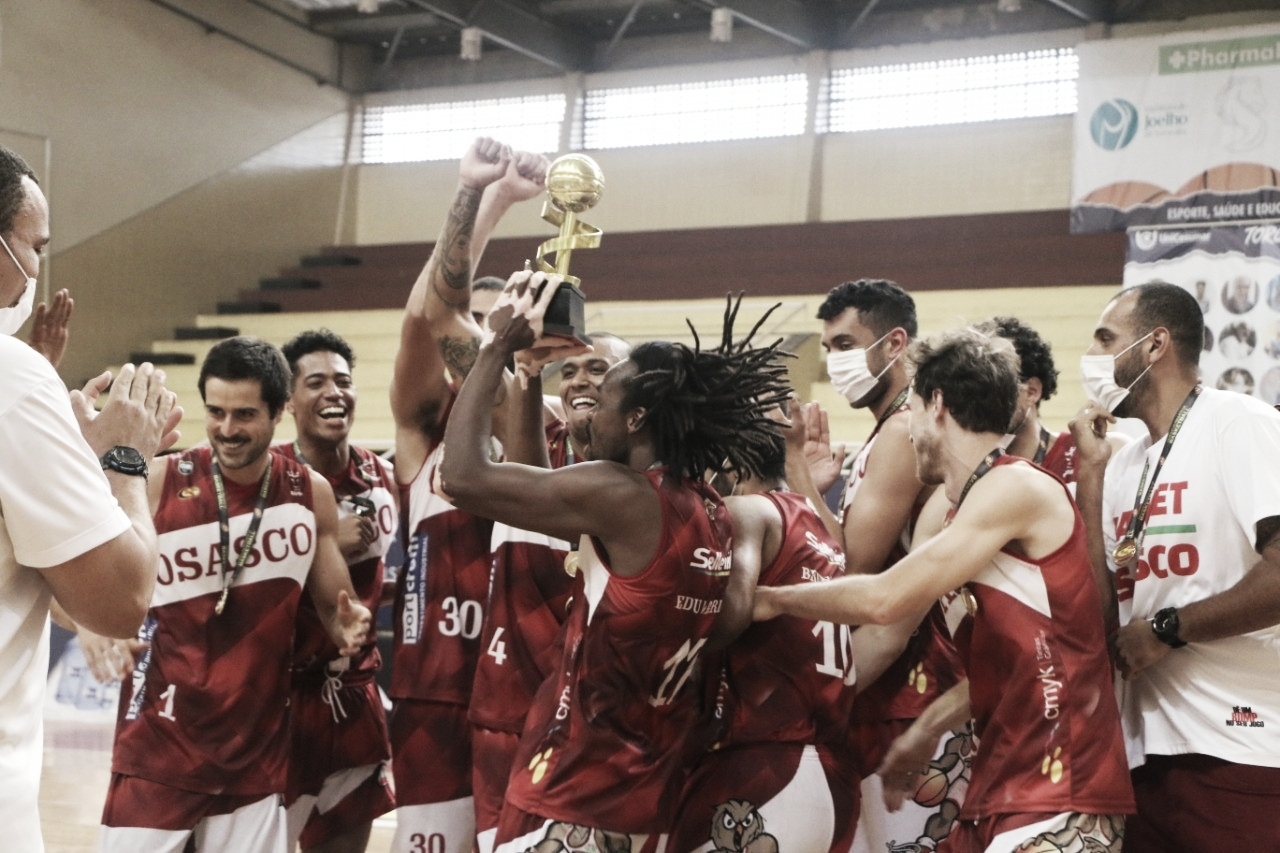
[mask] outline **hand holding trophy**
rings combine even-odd
[[[584,154],[572,153],[558,158],[551,164],[546,179],[548,198],[542,209],[542,218],[559,228],[559,236],[541,244],[538,249],[538,267],[542,272],[558,274],[565,280],[547,308],[543,333],[567,337],[586,343],[584,318],[585,296],[579,286],[581,280],[567,273],[573,250],[598,248],[603,232],[578,219],[579,214],[594,207],[602,196],[604,185],[603,173],[593,159]],[[554,253],[554,264],[546,259]]]

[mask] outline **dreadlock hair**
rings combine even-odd
[[[751,340],[778,305],[771,307],[740,342],[733,342],[733,328],[743,296],[739,294],[736,300],[728,295],[720,346],[712,350],[703,350],[697,330],[686,320],[694,337],[694,347],[672,342],[647,342],[636,347],[629,356],[636,373],[624,381],[623,410],[645,409],[642,424],[650,429],[657,455],[674,472],[687,478],[700,477],[709,469],[759,477],[764,476],[768,459],[785,447],[780,425],[768,417],[767,410],[785,401],[790,391],[785,366],[779,357],[791,355],[778,350],[781,339],[766,347],[752,347]]]

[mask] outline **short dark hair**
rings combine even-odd
[[[507,282],[500,278],[495,276],[485,276],[473,281],[471,291],[501,291],[505,289]]]
[[[897,284],[889,280],[862,279],[843,283],[830,290],[818,311],[817,318],[823,321],[834,320],[848,309],[852,308],[858,311],[860,321],[881,336],[898,327],[904,328],[910,338],[915,338],[918,332],[915,302],[911,296]]]
[[[1018,356],[1020,364],[1019,376],[1022,383],[1033,377],[1039,379],[1042,387],[1041,400],[1048,400],[1056,392],[1059,373],[1055,366],[1050,345],[1032,328],[1016,317],[998,316],[978,324],[977,329],[983,333],[996,335],[1011,342]]]
[[[676,475],[699,479],[708,469],[764,477],[768,458],[786,448],[779,424],[768,416],[769,409],[787,399],[790,392],[785,364],[780,361],[779,340],[766,347],[751,347],[751,340],[776,306],[770,309],[742,340],[733,342],[733,328],[742,297],[728,299],[720,346],[704,351],[694,328],[695,347],[669,342],[645,342],[636,347],[628,358],[636,372],[623,380],[623,411],[645,408],[643,423],[651,432],[656,453]]]
[[[974,433],[990,432],[1003,434],[1013,419],[1017,406],[1018,382],[1018,358],[1010,341],[967,328],[946,332],[914,343],[909,352],[914,369],[913,385],[916,392],[927,402],[931,400],[935,391],[941,391],[944,405],[961,428]]]
[[[198,380],[198,390],[204,400],[206,381],[209,377],[230,381],[253,379],[259,382],[262,399],[268,406],[270,416],[274,418],[283,408],[290,395],[292,381],[290,368],[279,348],[259,338],[248,336],[239,336],[221,340],[210,349],[202,365]]]
[[[1158,327],[1167,328],[1172,336],[1175,354],[1182,363],[1189,366],[1197,366],[1204,339],[1204,316],[1194,296],[1181,286],[1163,282],[1150,282],[1137,285],[1122,291],[1112,301],[1130,294],[1136,295],[1136,300],[1131,315],[1134,334],[1139,338]]]
[[[331,352],[340,356],[345,360],[350,368],[355,369],[355,356],[350,346],[343,338],[327,328],[304,331],[280,347],[295,380],[298,374],[298,362],[301,357],[316,352]]]
[[[0,145],[0,233],[7,233],[12,229],[14,219],[26,198],[26,190],[22,183],[23,178],[29,178],[38,185],[39,182],[34,172],[24,159],[6,147]]]
[[[593,332],[588,332],[586,336],[589,343],[593,343],[597,341],[612,341],[618,344],[628,352],[632,349],[630,342],[618,335],[605,331],[595,331]]]

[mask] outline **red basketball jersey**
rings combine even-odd
[[[398,580],[394,611],[395,634],[390,695],[394,698],[427,700],[462,705],[469,704],[484,617],[484,604],[488,595],[491,522],[459,510],[432,490],[445,446],[437,444],[412,482],[401,490],[402,507],[407,523],[406,560]]]
[[[725,711],[728,722],[720,743],[725,746],[778,742],[817,744],[820,732],[829,733],[836,727],[844,727],[854,695],[854,669],[849,647],[851,632],[849,626],[785,615],[769,621],[754,623],[727,648],[725,667],[728,692]],[[776,492],[765,495],[777,506],[783,520],[783,544],[774,562],[762,571],[758,583],[762,586],[824,583],[845,573],[845,556],[805,496],[791,492]]]
[[[560,639],[574,582],[564,566],[571,544],[552,537],[495,523],[493,527],[490,589],[469,714],[470,723],[490,729],[518,733],[522,731],[527,713],[539,686],[557,666],[561,653]],[[559,468],[569,463],[569,433],[563,421],[557,420],[547,426],[546,434],[552,467]]]
[[[210,469],[211,449],[202,446],[168,458],[162,495],[155,517],[160,556],[151,608],[139,636],[151,644],[122,690],[113,755],[113,771],[196,792],[261,796],[285,791],[289,739],[287,735],[290,659],[298,601],[314,557],[316,532],[309,470],[272,452],[268,500],[255,544],[220,616],[213,612],[221,593],[218,510]],[[258,496],[258,485],[242,486],[226,480],[233,566]]]
[[[398,522],[394,497],[396,487],[388,466],[373,452],[351,445],[349,465],[340,477],[327,478],[334,491],[340,520],[357,512],[355,498],[361,502],[361,511],[371,513],[377,533],[364,551],[346,559],[352,584],[360,601],[374,614],[379,609],[384,575],[384,557],[394,539]],[[294,646],[294,669],[296,673],[321,673],[329,662],[340,656],[320,619],[309,593],[304,590],[300,604]],[[350,659],[344,678],[351,678],[359,673],[366,677],[380,669],[381,659],[376,644],[376,626],[371,625],[370,632],[359,653]],[[274,446],[272,450],[298,462],[292,442]]]
[[[556,672],[540,688],[528,718],[507,791],[507,802],[526,812],[556,820],[629,833],[664,832],[682,785],[690,735],[702,711],[704,679],[699,657],[721,605],[731,565],[731,520],[718,494],[702,483],[655,470],[646,473],[662,505],[663,528],[654,560],[635,578],[614,576],[592,541],[584,537],[579,550],[580,580],[566,626],[562,660]]]
[[[1083,522],[1077,510],[1071,538],[1054,553],[1036,561],[1003,549],[968,586],[977,602],[976,613],[960,629],[956,642],[968,667],[975,732],[980,742],[960,818],[977,820],[993,814],[1081,812],[1099,814],[1132,813],[1134,806],[1097,589],[1093,580]],[[1006,454],[996,464],[1031,464]]]
[[[1054,441],[1040,464],[1044,469],[1054,474],[1065,483],[1073,484],[1077,481],[1076,468],[1077,447],[1074,438],[1069,431],[1063,431]]]

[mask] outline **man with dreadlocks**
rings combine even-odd
[[[489,319],[489,331],[446,429],[443,487],[457,506],[495,520],[579,543],[580,572],[566,626],[561,664],[539,691],[526,722],[499,825],[496,851],[520,851],[562,841],[593,842],[600,851],[636,850],[665,830],[682,782],[702,693],[699,659],[722,604],[732,558],[731,518],[718,495],[701,481],[702,472],[725,463],[738,472],[759,474],[765,451],[776,442],[779,428],[763,411],[785,397],[784,367],[774,362],[775,347],[755,349],[731,341],[736,306],[727,311],[722,345],[712,352],[670,343],[644,343],[606,373],[589,431],[591,461],[552,471],[490,460],[485,448],[491,425],[490,404],[509,355],[534,343],[557,279],[519,271]]]

